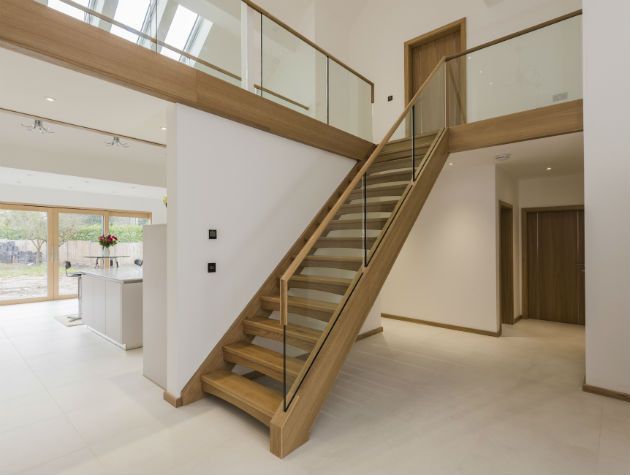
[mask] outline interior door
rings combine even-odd
[[[407,80],[409,84],[407,101],[411,99],[427,79],[436,66],[443,57],[463,52],[465,41],[463,37],[462,23],[457,23],[424,36],[418,43],[410,47],[409,56],[409,76]],[[417,105],[415,117],[416,128],[420,127],[423,133],[431,133],[443,127],[444,123],[444,96],[434,91],[422,98],[422,102]],[[461,71],[456,71],[457,83],[463,78]],[[437,87],[443,88],[443,80]]]
[[[527,249],[528,317],[564,323],[584,324],[584,250],[583,241],[584,231],[583,210],[553,210],[527,213]]]
[[[509,207],[501,205],[500,211],[500,302],[501,322],[510,324],[514,323],[514,300],[513,259],[513,209]]]

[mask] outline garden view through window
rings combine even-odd
[[[78,294],[78,281],[76,274],[87,268],[101,267],[134,266],[134,262],[143,260],[143,226],[151,222],[150,213],[133,213],[102,210],[81,210],[30,206],[0,205],[0,304],[26,301],[72,297]],[[109,233],[118,236],[118,244],[109,250],[109,255],[117,259],[104,259],[105,253],[98,242],[99,236]]]

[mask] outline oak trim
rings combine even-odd
[[[535,31],[552,25],[577,16],[582,15],[582,9],[566,14],[516,32],[496,39],[477,46],[457,54],[447,57],[446,61],[458,58],[495,45],[512,39]]]
[[[356,341],[360,341],[383,332],[384,330],[383,326],[380,326],[376,328],[360,334],[357,336]]]
[[[630,402],[630,394],[600,387],[586,384],[586,381],[582,387],[583,391],[589,393],[607,397],[620,400],[626,402]]]
[[[165,390],[163,393],[163,399],[171,405],[176,408],[180,408],[183,404],[182,397],[177,397]]]
[[[0,45],[18,52],[139,91],[172,102],[187,105],[277,135],[327,151],[360,161],[365,159],[374,147],[372,143],[205,73],[130,42],[33,1],[13,0],[0,0]]]
[[[499,337],[503,334],[501,329],[495,332],[467,327],[456,325],[442,323],[396,315],[385,313],[381,313],[382,318],[383,318],[418,324],[436,327],[446,329],[494,337]]]
[[[414,94],[412,90],[412,82],[410,77],[411,73],[411,53],[413,48],[430,42],[457,31],[460,33],[460,46],[463,51],[467,46],[467,19],[464,17],[450,23],[406,41],[403,46],[404,68],[404,84],[405,104],[410,102]]]
[[[451,138],[450,149],[451,153],[476,149],[572,133],[583,131],[583,99],[548,106],[461,125],[450,127]]]

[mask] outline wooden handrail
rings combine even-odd
[[[281,295],[280,316],[281,323],[286,326],[288,323],[288,308],[287,299],[282,300],[282,295],[288,295],[288,283],[310,252],[339,210],[347,200],[352,192],[363,178],[366,173],[379,155],[391,137],[403,121],[415,102],[431,80],[445,63],[445,58],[442,58],[418,90],[394,124],[385,135],[383,139],[362,166],[356,175],[336,202],[327,215],[296,256],[280,278],[280,291]]]
[[[310,109],[309,107],[299,102],[287,97],[267,88],[263,87],[258,84],[254,84],[254,88],[258,90],[272,95],[280,99],[292,104],[305,110],[305,111],[309,111]]]
[[[465,51],[446,57],[446,62],[475,52],[527,34],[553,25],[580,15],[582,15],[582,9],[575,11],[547,21],[519,31],[496,39],[475,47],[470,48]]]

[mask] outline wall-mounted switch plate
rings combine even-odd
[[[389,95],[388,97],[387,95],[387,100],[388,102],[392,102],[393,100],[393,95]]]
[[[208,263],[208,273],[215,273],[216,271],[216,263]]]
[[[217,239],[217,230],[215,229],[210,229],[209,232],[209,239]]]

